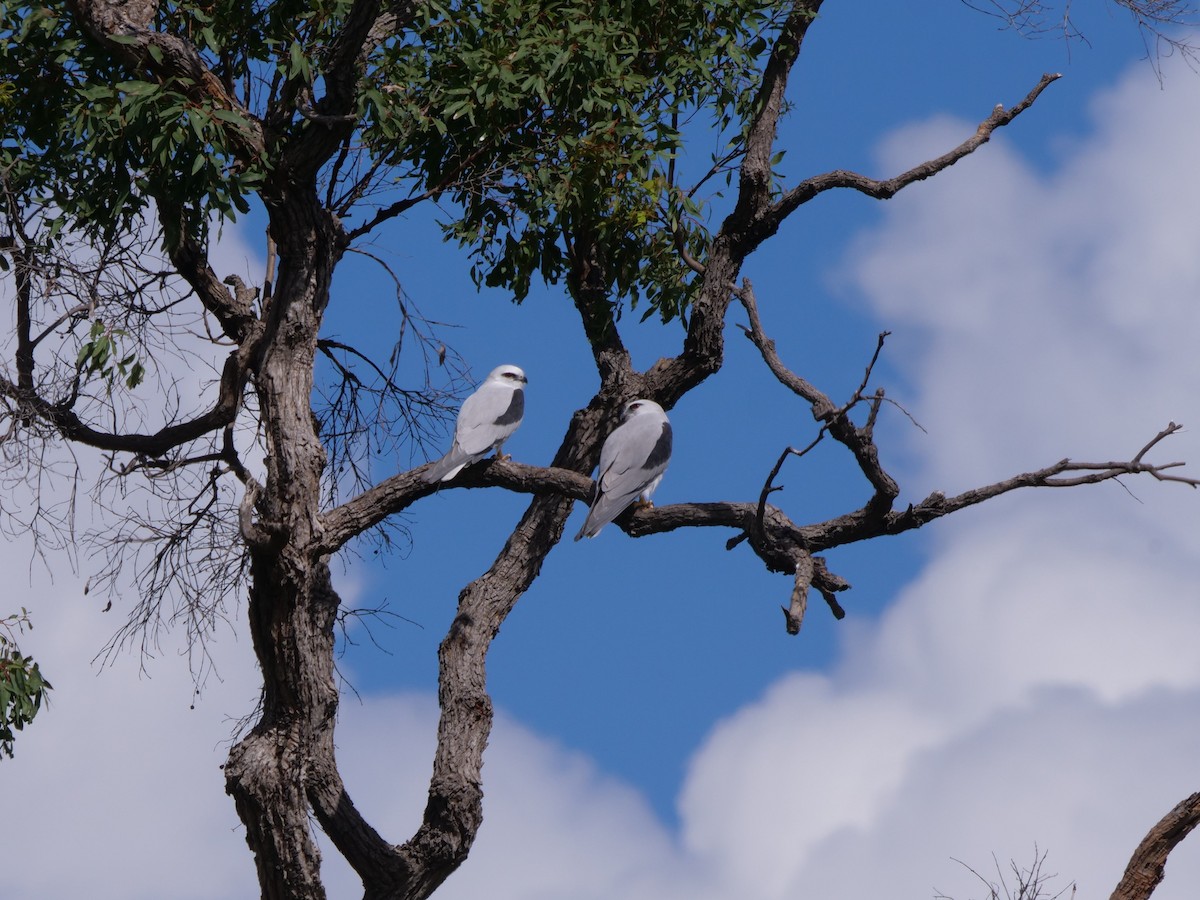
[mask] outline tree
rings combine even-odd
[[[6,259],[17,281],[13,361],[0,378],[9,446],[35,477],[60,442],[102,451],[108,484],[140,484],[164,505],[156,515],[113,504],[122,542],[105,577],[126,561],[138,567],[143,595],[127,634],[142,634],[177,614],[200,636],[232,592],[244,589],[263,685],[260,718],[231,750],[225,780],[255,855],[263,897],[322,897],[310,814],[362,878],[368,897],[428,897],[466,857],[481,820],[481,760],[493,717],[484,671],[490,642],[559,540],[574,502],[589,498],[598,449],[626,400],[648,396],[669,409],[724,364],[723,328],[735,302],[748,315],[747,334],[776,378],[810,408],[820,432],[847,450],[871,491],[862,508],[803,525],[769,502],[788,447],[757,497],[633,510],[616,523],[634,538],[690,527],[729,527],[771,569],[793,579],[784,625],[798,633],[812,587],[840,617],[836,594],[849,586],[819,554],[834,547],[909,530],[1021,487],[1083,485],[1135,474],[1196,484],[1146,457],[1178,427],[1170,424],[1129,460],[1093,463],[1066,460],[952,497],[936,494],[898,510],[899,486],[881,465],[873,427],[887,397],[872,385],[873,358],[858,389],[841,404],[791,369],[767,333],[742,263],[800,206],[836,187],[883,199],[960,161],[1035,103],[1057,77],[1048,74],[1011,108],[996,108],[958,147],[884,181],[838,170],[786,185],[777,174],[776,130],[791,73],[822,2],[707,2],[668,9],[657,3],[380,4],[366,0],[306,5],[141,4],[75,0],[61,10],[2,4],[4,80],[15,86],[1,134]],[[595,362],[601,388],[572,417],[551,467],[494,459],[468,467],[453,485],[528,493],[533,499],[489,570],[464,588],[439,654],[441,721],[424,821],[406,842],[395,846],[357,812],[335,764],[334,627],[343,611],[330,579],[331,558],[434,492],[415,469],[369,484],[364,442],[384,433],[419,442],[430,418],[446,413],[446,398],[320,334],[335,267],[392,219],[433,198],[454,211],[445,232],[467,248],[478,280],[524,298],[535,276],[566,285]],[[216,267],[214,249],[220,224],[248,212],[255,197],[268,218],[272,267],[257,288]],[[679,353],[637,372],[624,343],[622,312],[639,311],[686,325]],[[161,360],[167,353],[218,361],[201,407],[192,410]],[[686,174],[677,157],[691,130],[711,125],[730,141],[706,170]],[[696,198],[700,186],[727,177],[733,195],[710,228]],[[1134,11],[1168,21],[1176,9],[1125,2]],[[413,315],[417,346],[437,350],[433,334]],[[52,530],[70,525],[39,510],[29,524]],[[319,359],[330,360],[331,380],[318,383]],[[138,387],[145,377],[163,400]]]

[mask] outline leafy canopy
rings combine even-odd
[[[290,165],[289,150],[315,129],[341,128],[342,143],[318,168],[321,197],[356,238],[425,197],[440,199],[446,236],[470,248],[477,281],[525,297],[535,275],[554,283],[565,276],[576,241],[603,249],[602,267],[610,296],[670,319],[685,310],[693,281],[677,247],[701,254],[706,238],[694,189],[681,184],[683,130],[709,128],[733,143],[694,173],[702,181],[736,157],[741,137],[730,124],[744,122],[769,33],[784,11],[780,0],[706,0],[678,5],[646,0],[491,0],[419,3],[411,21],[370,39],[353,82],[353,112],[325,115],[347,73],[334,63],[336,39],[354,10],[349,0],[245,4],[226,0],[159,4],[151,29],[184,41],[154,43],[134,53],[135,36],[117,36],[131,47],[126,59],[95,45],[66,13],[17,0],[0,0],[0,83],[8,83],[0,135],[0,170],[11,190],[49,199],[71,226],[101,233],[130,227],[151,202],[178,214],[162,217],[168,245],[187,233],[202,241],[208,221],[249,211],[249,198]]]
[[[695,117],[707,115],[720,128],[741,120],[754,100],[750,88],[779,4],[750,0],[665,4],[647,0],[593,4],[567,0],[543,4],[500,0],[453,9],[430,7],[418,39],[395,49],[413,76],[413,91],[386,93],[387,85],[377,85],[367,96],[387,98],[406,125],[389,133],[386,112],[377,126],[385,144],[408,131],[426,187],[446,183],[461,215],[446,225],[447,234],[476,249],[476,280],[510,290],[523,299],[535,273],[554,283],[566,274],[572,240],[588,240],[604,249],[611,294],[635,302],[644,295],[665,320],[679,314],[689,297],[689,278],[675,245],[677,237],[701,247],[697,203],[678,183],[675,164],[683,148],[682,128]]]

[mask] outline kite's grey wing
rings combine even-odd
[[[602,449],[597,481],[597,494],[587,517],[575,539],[593,536],[640,496],[648,499],[660,482],[669,462],[672,442],[671,425],[656,403],[653,408],[631,416],[609,436]]]
[[[452,446],[445,456],[431,467],[422,477],[428,483],[452,479],[464,467],[481,459],[494,448],[498,453],[504,442],[519,426],[523,417],[525,374],[517,366],[505,365],[493,370],[485,381],[463,404],[458,414]]]
[[[494,447],[501,445],[516,429],[522,421],[524,409],[524,390],[500,384],[485,384],[481,389],[467,399],[460,412],[456,432],[456,442],[468,456],[473,456],[472,462],[482,458]]]

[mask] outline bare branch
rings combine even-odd
[[[1133,853],[1121,880],[1112,894],[1110,900],[1147,900],[1164,877],[1167,858],[1172,851],[1200,822],[1200,791],[1184,799],[1162,818],[1146,835]]]
[[[987,900],[1051,900],[1058,900],[1069,892],[1072,899],[1076,892],[1075,882],[1070,882],[1053,894],[1050,893],[1050,882],[1059,876],[1043,871],[1048,852],[1039,850],[1035,843],[1032,863],[1027,867],[1019,866],[1015,860],[1010,860],[1009,867],[1013,881],[1011,885],[995,854],[991,858],[1000,884],[995,884],[974,868],[961,860],[954,860],[981,882],[987,891]],[[934,900],[954,900],[938,890]]]
[[[1187,31],[1200,23],[1196,4],[1190,0],[1113,0],[1113,5],[1126,9],[1140,31],[1149,61],[1161,79],[1160,63],[1162,58],[1176,52],[1189,61],[1194,61],[1198,48],[1187,36]],[[959,0],[967,7],[999,20],[1007,27],[1025,36],[1036,37],[1055,32],[1066,41],[1078,40],[1090,46],[1087,36],[1076,24],[1071,14],[1071,0],[1066,0],[1061,4],[1044,0]]]
[[[861,429],[850,419],[848,412],[861,401],[888,332],[880,334],[872,359],[866,369],[863,381],[848,402],[838,409],[827,395],[788,368],[779,357],[774,341],[767,336],[762,325],[752,284],[747,278],[735,293],[746,310],[751,328],[742,330],[759,350],[767,366],[779,382],[810,404],[813,416],[832,437],[849,449],[874,491],[870,505],[878,514],[888,510],[899,493],[899,486],[882,467],[872,433],[875,412],[883,398],[882,393],[878,395],[867,425]]]
[[[744,260],[768,235],[759,235],[761,220],[771,204],[771,158],[791,68],[798,57],[808,30],[824,0],[794,0],[769,56],[746,133],[738,181],[738,194],[733,211],[727,216],[714,238],[706,259],[698,295],[691,308],[687,334],[681,352],[673,358],[660,359],[645,376],[645,393],[670,410],[681,396],[720,368],[723,360],[725,315],[732,300],[731,292]]]
[[[1016,105],[1008,109],[998,104],[990,115],[980,123],[974,135],[950,151],[936,158],[922,163],[890,179],[878,180],[845,170],[837,170],[809,178],[789,190],[770,209],[765,218],[764,225],[772,234],[781,222],[797,208],[825,191],[837,188],[849,188],[877,199],[889,199],[909,185],[933,176],[955,164],[989,141],[994,131],[1007,125],[1033,104],[1044,90],[1062,75],[1057,74],[1044,74],[1036,86]]]
[[[967,491],[948,499],[938,491],[905,511],[889,515],[889,527],[885,533],[899,533],[910,529],[918,520],[921,524],[1023,487],[1069,487],[1118,479],[1124,475],[1144,474],[1161,481],[1171,481],[1194,487],[1200,486],[1200,479],[1170,474],[1166,471],[1182,467],[1182,462],[1150,464],[1143,461],[1144,454],[1164,439],[1180,430],[1182,426],[1170,422],[1131,461],[1113,461],[1100,463],[1076,462],[1066,459],[1037,471],[1025,473],[984,487]],[[1087,473],[1076,477],[1060,477],[1073,472]]]
[[[900,512],[872,515],[868,507],[818,523],[799,527],[774,506],[766,504],[762,529],[768,536],[787,536],[788,542],[817,552],[887,534],[892,535],[919,528],[933,520],[1015,490],[1030,487],[1062,487],[1076,480],[1060,478],[1064,473],[1087,472],[1077,483],[1098,483],[1137,473],[1198,487],[1200,479],[1164,475],[1163,470],[1179,467],[1183,463],[1150,464],[1139,456],[1131,460],[1101,463],[1075,462],[1069,459],[950,497],[937,492]],[[555,494],[586,502],[594,489],[591,478],[564,468],[530,466],[511,460],[488,459],[465,468],[452,482],[436,486],[426,485],[420,477],[426,465],[394,476],[322,515],[322,553],[331,553],[360,532],[438,490],[498,487],[518,493]],[[756,502],[697,502],[634,508],[614,521],[631,536],[642,537],[686,527],[727,527],[746,532],[755,532],[760,504]],[[1181,428],[1173,422],[1147,445],[1148,449]],[[781,570],[791,574],[795,568],[790,562]]]
[[[812,558],[806,554],[801,554],[797,557],[794,578],[794,585],[788,607],[782,607],[785,619],[785,625],[787,633],[793,636],[799,634],[807,605],[807,595],[813,579],[814,570]]]
[[[841,620],[847,615],[836,599],[835,592],[850,590],[850,584],[844,579],[829,571],[825,560],[821,557],[812,557],[815,569],[814,574],[813,584],[822,595],[836,620]]]
[[[808,584],[818,589],[838,619],[845,615],[833,594],[849,589],[849,584],[828,569],[823,559],[812,555],[839,546],[917,529],[937,518],[1024,487],[1057,487],[1114,480],[1123,475],[1141,474],[1196,486],[1200,480],[1167,474],[1164,470],[1177,468],[1181,463],[1154,464],[1145,462],[1144,455],[1181,427],[1171,422],[1130,460],[1101,463],[1065,461],[950,497],[936,493],[901,512],[889,512],[870,501],[862,509],[818,523],[799,526],[779,509],[764,502],[784,458],[801,453],[790,448],[782,455],[757,502],[693,502],[654,507],[633,506],[615,520],[616,525],[633,537],[643,537],[687,527],[728,527],[740,532],[727,542],[727,550],[747,541],[769,570],[797,577],[787,617],[789,631],[801,621]],[[519,493],[554,495],[586,502],[594,489],[590,478],[570,469],[529,466],[509,460],[490,459],[469,466],[450,483],[436,487],[426,484],[420,476],[425,466],[392,477],[321,516],[321,553],[331,553],[358,534],[439,489],[499,487]],[[1061,476],[1072,472],[1085,473],[1072,479]],[[811,575],[804,569],[812,559]]]
[[[188,420],[167,425],[152,433],[114,432],[98,429],[83,421],[71,408],[69,403],[53,403],[0,376],[0,395],[10,398],[23,413],[53,426],[65,439],[104,450],[133,453],[149,457],[159,457],[173,449],[212,432],[218,431],[233,422],[240,407],[247,374],[243,350],[239,349],[228,355],[222,374],[219,395],[213,407],[207,412]]]

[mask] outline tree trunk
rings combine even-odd
[[[299,192],[293,187],[269,207],[272,234],[280,255],[280,280],[268,311],[266,333],[257,355],[255,383],[268,450],[266,482],[257,501],[257,522],[246,536],[251,551],[250,628],[263,679],[261,718],[248,735],[232,748],[226,768],[227,791],[232,795],[256,861],[262,896],[271,900],[322,900],[325,895],[319,872],[320,855],[312,839],[309,816],[308,779],[320,747],[332,749],[332,730],[338,699],[333,667],[334,627],[339,599],[331,586],[328,560],[316,553],[322,474],[326,459],[311,409],[316,340],[334,266],[343,249],[340,226],[321,208],[314,191]]]

